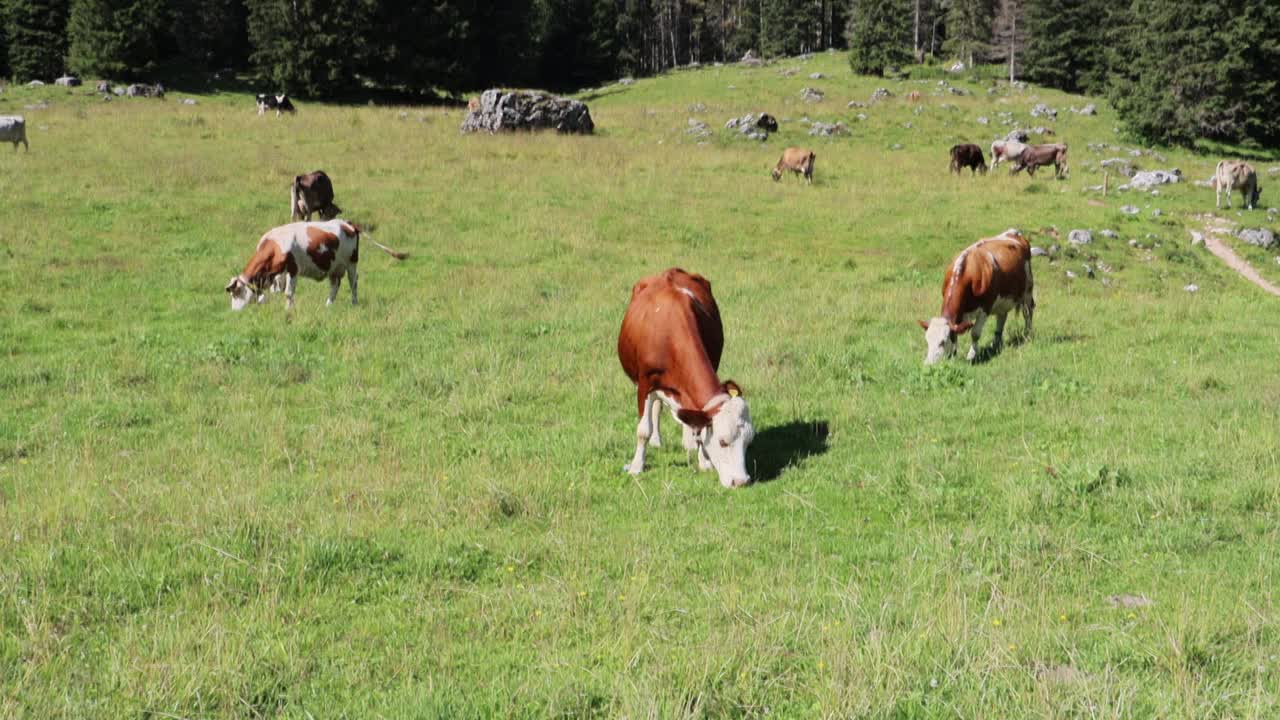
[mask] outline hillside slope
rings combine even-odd
[[[0,93],[0,114],[26,114],[33,149],[0,155],[0,544],[0,717],[58,717],[1061,717],[1268,718],[1280,712],[1277,617],[1280,379],[1272,369],[1280,341],[1275,302],[1189,242],[1195,215],[1212,210],[1212,192],[1186,182],[1151,195],[1094,193],[1100,160],[1129,153],[1105,104],[1093,118],[1067,112],[1091,100],[1038,89],[937,95],[938,81],[885,83],[851,76],[839,54],[754,68],[708,67],[588,92],[597,136],[459,136],[460,110],[300,105],[296,118],[257,117],[247,95],[191,95],[198,102],[110,101],[49,88]],[[757,484],[727,492],[672,447],[655,450],[642,477],[622,473],[634,444],[634,391],[615,360],[615,337],[634,280],[675,264],[711,278],[728,337],[721,372],[744,386],[758,434],[747,458]],[[325,286],[302,280],[291,319],[279,299],[232,314],[222,289],[265,230],[287,220],[287,184],[294,174],[320,168],[334,179],[338,204],[382,242],[412,254],[403,264],[368,251],[361,263],[361,305],[324,307]],[[937,313],[943,268],[963,246],[1013,226],[1058,254],[1036,259],[1037,333],[972,366],[959,360],[926,370],[918,319]],[[1071,178],[947,175],[947,147],[1005,133],[999,113],[1053,129],[1071,148]],[[767,174],[786,144],[810,144],[818,155],[814,186]],[[763,109],[779,116],[783,129],[765,144],[731,136],[724,121]],[[1207,179],[1217,158],[1162,150],[1134,161]],[[802,117],[849,124],[849,138],[809,138]],[[1055,124],[1027,116],[1037,102],[1059,109]],[[1248,257],[1275,281],[1276,263],[1259,250]],[[1089,246],[1070,248],[1070,229],[1094,230]],[[883,84],[895,97],[853,110]],[[1227,217],[1265,226],[1265,212],[1231,213]],[[803,87],[823,89],[824,102],[802,104]],[[689,117],[713,129],[700,145]]]

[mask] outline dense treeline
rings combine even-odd
[[[177,68],[211,71],[228,67],[255,73],[264,89],[279,89],[305,96],[334,97],[365,89],[452,93],[495,85],[580,89],[625,75],[650,75],[688,64],[737,60],[749,51],[768,57],[848,47],[854,72],[879,75],[928,61],[1001,64],[1010,80],[1025,79],[1063,89],[1108,96],[1133,133],[1155,142],[1188,143],[1200,138],[1277,144],[1280,135],[1280,4],[1274,0],[941,0],[442,0],[408,4],[369,0],[0,0],[0,72],[17,80],[50,79],[66,71],[121,80],[154,79]]]

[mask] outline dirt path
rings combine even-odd
[[[1257,271],[1242,258],[1234,252],[1230,246],[1223,241],[1222,237],[1229,236],[1232,224],[1228,221],[1211,215],[1206,215],[1199,218],[1204,224],[1204,243],[1211,252],[1218,257],[1229,267],[1246,279],[1272,295],[1280,296],[1280,289],[1259,275]]]

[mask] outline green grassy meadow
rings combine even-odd
[[[937,82],[852,77],[841,54],[751,68],[708,67],[586,92],[597,135],[460,136],[461,109],[299,104],[297,117],[257,117],[251,95],[170,91],[169,100],[102,101],[84,90],[5,88],[0,113],[26,115],[31,153],[0,146],[0,718],[1280,718],[1280,318],[1275,302],[1189,242],[1214,193],[1186,182],[1149,194],[1082,191],[1102,181],[1097,161],[1131,150],[1105,102],[1093,118],[1066,112],[1090,99],[1034,88],[936,96]],[[711,279],[727,332],[720,376],[742,384],[758,431],[747,458],[756,484],[729,492],[683,456],[671,418],[643,476],[621,472],[634,449],[635,395],[615,356],[616,335],[635,280],[674,265]],[[331,175],[345,216],[411,257],[400,264],[367,245],[360,264],[360,306],[323,304],[328,286],[302,279],[291,318],[280,297],[233,314],[223,289],[267,229],[286,222],[291,176],[320,167]],[[919,320],[938,313],[943,267],[967,244],[1015,226],[1060,254],[1035,258],[1036,337],[1021,343],[1021,318],[1011,317],[1004,352],[926,369]],[[1005,134],[996,112],[1054,129],[1071,148],[1071,178],[948,175],[948,147]],[[771,182],[768,171],[788,144],[817,152],[815,183]],[[782,131],[762,145],[721,129],[727,119],[763,109],[782,119]],[[1220,156],[1157,148],[1169,162],[1135,158],[1143,169],[1179,167],[1189,179],[1208,178]],[[808,138],[801,117],[849,124],[849,138]],[[1245,254],[1272,281],[1280,281],[1273,252]],[[864,109],[846,108],[881,85],[896,96]],[[692,116],[717,132],[707,145],[685,131]],[[1056,124],[1027,116],[1037,101],[1060,109]],[[1069,249],[1068,230],[1093,229],[1093,244]],[[1260,161],[1264,205],[1277,203],[1270,179]],[[801,103],[806,85],[826,91],[823,103]],[[1265,211],[1226,216],[1267,227]],[[1148,598],[1127,608],[1110,597]]]

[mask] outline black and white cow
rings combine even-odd
[[[269,110],[275,109],[278,118],[282,112],[296,113],[296,109],[286,94],[261,94],[257,95],[258,114],[263,115]]]

